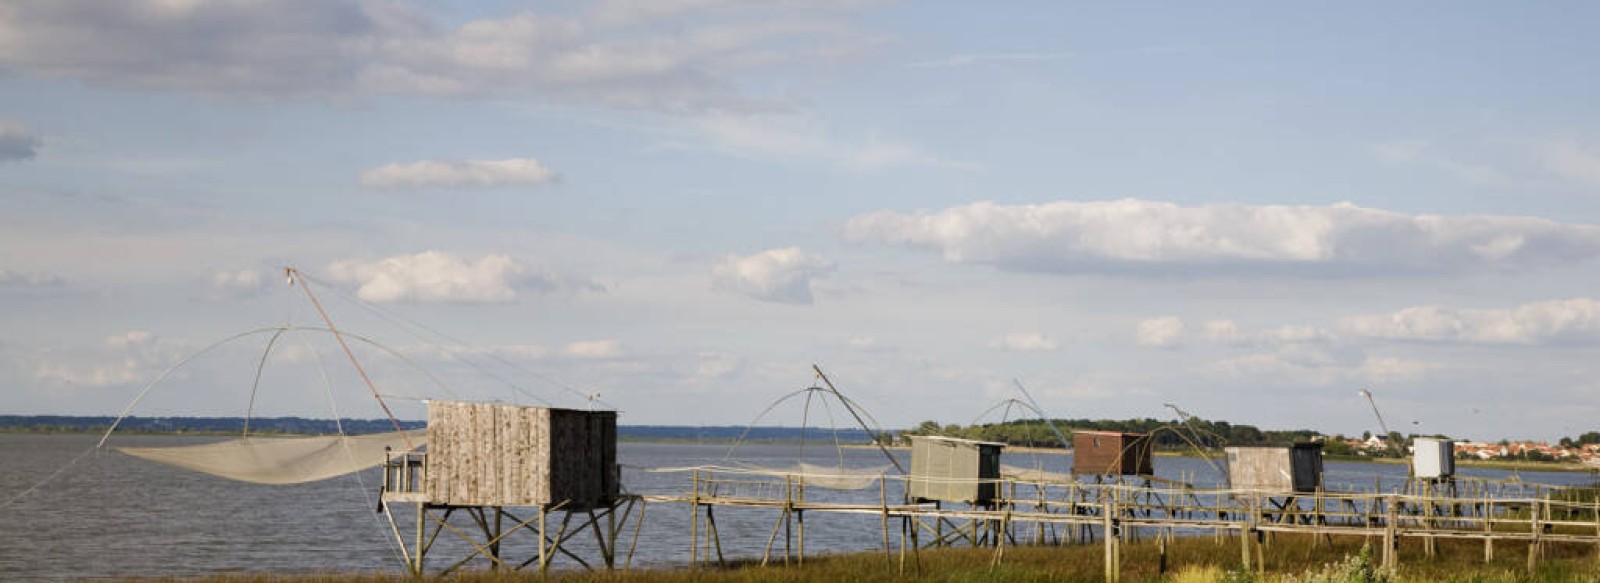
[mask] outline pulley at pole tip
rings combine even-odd
[[[296,281],[296,272],[295,268],[285,266],[284,271],[286,282],[286,286],[293,287]]]

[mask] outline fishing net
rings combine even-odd
[[[323,480],[377,466],[384,462],[386,450],[403,451],[426,444],[426,436],[414,435],[408,445],[405,434],[396,432],[353,436],[341,435],[309,437],[249,437],[199,445],[164,447],[117,447],[118,451],[140,458],[232,480],[263,484],[296,484]]]
[[[776,476],[791,477],[802,482],[806,485],[841,490],[856,490],[865,489],[876,483],[887,472],[889,465],[867,468],[851,468],[823,466],[800,462],[792,466],[776,468],[749,466],[748,469],[756,473]]]
[[[653,468],[645,470],[654,473],[679,473],[699,470],[708,474],[722,473],[765,476],[793,479],[796,486],[802,484],[808,487],[817,487],[840,490],[859,490],[871,487],[886,474],[890,466],[886,465],[866,468],[852,468],[818,465],[800,462],[793,465],[782,467],[771,467],[740,463],[735,466],[719,466],[713,465],[686,467]]]
[[[1015,481],[1032,483],[1063,484],[1073,482],[1074,478],[1070,474],[1046,471],[1037,469],[1008,465],[1001,465],[1000,471],[1004,478]]]

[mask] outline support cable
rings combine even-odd
[[[818,365],[813,364],[813,369],[817,377],[824,382],[828,389],[844,403],[846,409],[871,438],[873,442],[878,448],[903,475],[907,475],[908,471],[887,449],[880,437],[881,431],[875,431],[866,424],[851,401],[839,392],[831,381]]]
[[[336,328],[308,285],[301,285],[313,305],[334,336],[365,384],[384,412],[388,417],[395,431],[400,433],[407,445],[408,450],[417,449],[409,435],[402,429],[398,420],[380,394],[375,385],[350,349],[343,336]],[[299,273],[294,267],[288,267],[285,272],[292,284]]]

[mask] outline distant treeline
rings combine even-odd
[[[749,428],[736,426],[623,426],[618,427],[619,439],[635,441],[732,442],[743,436],[748,442],[789,442],[806,441],[831,442],[836,436],[841,443],[866,443],[872,440],[865,431],[858,429],[825,430],[788,427],[759,427]],[[117,426],[118,433],[238,435],[243,429],[244,417],[127,417]],[[84,433],[105,431],[116,418],[108,416],[0,415],[0,432],[21,433]],[[308,435],[336,434],[340,426],[331,419],[312,419],[295,417],[250,418],[250,433]],[[346,434],[361,434],[393,431],[393,424],[388,419],[344,419],[340,421]],[[425,429],[424,421],[400,421],[401,428],[408,430]]]
[[[314,435],[338,433],[341,425],[346,434],[361,434],[393,431],[393,423],[386,419],[313,419],[294,417],[259,417],[249,419],[251,433]],[[119,433],[171,433],[220,434],[241,433],[246,420],[242,417],[147,417],[129,416],[116,426]],[[0,415],[0,432],[63,433],[103,432],[115,421],[115,417],[103,416]],[[422,421],[400,421],[401,428],[408,430],[425,428],[426,423]]]
[[[1319,433],[1308,429],[1292,430],[1262,430],[1250,425],[1237,425],[1222,421],[1211,421],[1195,418],[1188,423],[1144,418],[1124,420],[1060,419],[1051,421],[1069,440],[1074,430],[1120,431],[1152,434],[1155,448],[1174,450],[1188,449],[1195,446],[1212,449],[1228,445],[1262,445],[1309,441]],[[1011,420],[1004,423],[961,426],[952,424],[943,426],[934,421],[925,421],[915,428],[902,432],[902,436],[919,435],[935,435],[1000,442],[1012,445],[1039,447],[1062,447],[1062,441],[1044,420]]]

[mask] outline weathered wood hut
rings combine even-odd
[[[1073,468],[1075,473],[1090,475],[1153,475],[1153,442],[1148,434],[1111,431],[1076,431],[1073,436]]]
[[[1455,471],[1454,454],[1454,442],[1450,440],[1422,437],[1414,438],[1413,447],[1413,475],[1418,478],[1431,479],[1445,478],[1453,476]]]
[[[1323,467],[1320,443],[1298,443],[1287,446],[1226,447],[1228,480],[1231,488],[1285,492],[1314,492],[1322,485]]]
[[[578,510],[609,506],[619,493],[619,478],[616,460],[616,413],[612,411],[590,411],[485,403],[434,401],[429,402],[428,441],[423,489],[426,504],[445,506],[530,506],[546,508],[559,505],[564,509]]]
[[[1000,443],[932,436],[913,436],[912,441],[912,464],[909,485],[909,496],[914,502],[937,501],[983,504],[991,502],[999,497],[1000,457],[1005,445]]]

